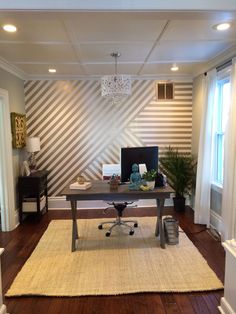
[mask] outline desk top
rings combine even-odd
[[[113,200],[115,201],[120,200],[145,199],[164,199],[169,198],[171,193],[174,193],[174,190],[168,186],[155,188],[154,190],[146,191],[140,191],[142,190],[137,191],[129,190],[127,185],[119,185],[118,190],[116,191],[110,190],[110,186],[107,181],[102,181],[96,180],[98,181],[91,181],[92,187],[86,190],[71,189],[67,188],[63,190],[61,194],[66,196],[66,200]]]

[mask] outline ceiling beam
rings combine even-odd
[[[37,1],[19,0],[17,1],[0,1],[0,9],[5,10],[62,10],[66,11],[73,10],[89,10],[93,11],[116,10],[124,11],[125,10],[135,11],[142,10],[168,10],[198,10],[203,11],[208,10],[212,10],[216,11],[221,10],[236,10],[236,0],[191,0],[193,1],[185,0],[167,0],[163,1],[149,0],[102,0],[96,1],[98,0],[45,0]]]

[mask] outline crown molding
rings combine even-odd
[[[0,58],[0,68],[1,68],[9,73],[13,74],[13,75],[18,77],[19,78],[23,80],[26,80],[27,78],[27,74],[17,67],[11,64],[7,61],[1,57]]]
[[[217,56],[205,64],[205,65],[201,67],[199,65],[199,70],[194,73],[194,78],[202,74],[211,70],[233,58],[236,56],[236,45],[233,46]]]
[[[29,75],[24,79],[29,80],[79,80],[88,80],[97,81],[101,79],[102,75],[100,76],[95,76],[67,75],[56,75],[52,74],[54,75]],[[185,75],[168,75],[162,74],[164,75],[151,75],[143,76],[145,75],[139,76],[132,76],[131,74],[131,78],[134,82],[134,80],[153,80],[178,81],[182,81],[180,82],[187,81],[185,82],[193,81],[193,76]]]
[[[180,82],[189,81],[193,81],[193,76],[182,74],[171,74],[173,75],[167,74],[161,74],[157,75],[148,75],[132,76],[132,79],[135,80],[156,80],[173,81],[182,81]]]
[[[225,51],[221,54],[220,54],[211,60],[208,64],[210,68],[213,68],[220,65],[221,64],[231,59],[236,56],[236,45],[233,45],[233,46]]]

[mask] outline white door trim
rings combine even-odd
[[[1,217],[2,231],[9,231],[15,229],[15,195],[14,188],[13,169],[12,146],[11,126],[10,119],[9,100],[8,91],[0,88],[0,97],[2,101],[0,103],[1,108],[0,125],[1,125],[0,140],[1,151],[0,156],[0,179],[3,183],[2,185],[1,200]]]

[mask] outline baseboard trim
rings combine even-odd
[[[224,297],[221,298],[221,303],[219,307],[218,308],[221,314],[236,314],[236,313],[232,308]]]
[[[19,209],[16,209],[14,215],[15,229],[19,224]]]
[[[48,206],[49,210],[68,210],[72,207],[70,207],[70,202],[65,200],[67,199],[63,196],[61,197],[49,197],[48,200]],[[98,200],[99,201],[78,201],[77,203],[79,208],[82,209],[103,209],[107,207],[106,201],[102,201]],[[152,199],[150,199],[145,200],[139,200],[134,203],[139,207],[156,207],[156,201]],[[165,206],[173,206],[173,202],[172,199],[167,199],[165,202]]]
[[[210,210],[210,226],[214,229],[216,229],[220,234],[221,230],[222,222],[222,217],[215,212],[216,211]]]

